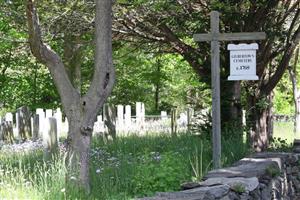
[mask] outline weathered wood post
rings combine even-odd
[[[190,132],[191,130],[191,120],[193,116],[193,109],[192,108],[188,108],[187,111],[187,131]]]
[[[257,40],[261,40],[266,38],[266,34],[264,32],[226,33],[219,33],[219,12],[213,10],[210,14],[210,19],[211,33],[207,34],[194,34],[194,40],[199,42],[202,41],[211,41],[211,63],[212,95],[212,121],[213,143],[213,165],[215,169],[221,167],[221,130],[220,107],[220,48],[219,41],[234,41]]]
[[[172,136],[176,136],[177,134],[177,110],[178,109],[174,108],[171,110],[171,134]]]

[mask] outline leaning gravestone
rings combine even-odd
[[[17,119],[17,128],[19,135],[22,140],[25,140],[31,138],[31,114],[29,108],[25,106],[24,106],[17,109],[17,115],[16,113]]]
[[[57,135],[57,123],[55,118],[54,117],[50,117],[46,120],[50,121],[47,123],[49,123],[48,130],[44,132],[43,137],[44,155],[44,159],[47,160],[51,159],[55,153],[56,153],[58,148]]]

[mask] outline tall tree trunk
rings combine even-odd
[[[241,100],[241,82],[239,81],[234,81],[233,84],[231,94],[230,114],[230,118],[236,122],[236,125],[238,125],[242,124],[242,117]]]
[[[155,87],[155,111],[158,112],[159,112],[159,96],[161,84],[161,65],[160,58],[158,58],[157,63],[157,73],[156,71],[158,79],[156,80]]]
[[[273,131],[272,114],[272,95],[261,97],[260,98],[253,96],[249,95],[248,98],[247,120],[247,124],[249,128],[249,139],[253,149],[258,152],[260,152],[266,150],[269,144],[269,140],[272,135]]]
[[[91,142],[92,130],[88,130],[82,131],[82,127],[83,119],[78,108],[74,113],[74,115],[68,117],[69,127],[67,152],[68,152],[67,158],[68,174],[66,178],[67,182],[67,187],[72,189],[74,185],[77,186],[79,182],[79,187],[83,189],[88,193],[90,192],[89,168],[89,156],[90,146]]]
[[[112,39],[111,28],[112,0],[96,0],[96,16],[95,25],[96,29],[95,34],[96,41],[95,60],[95,65],[93,77],[89,88],[86,94],[82,96],[78,89],[77,84],[73,84],[66,70],[66,66],[59,55],[55,52],[47,45],[43,43],[41,31],[35,6],[33,0],[27,0],[26,9],[30,47],[33,54],[39,61],[47,66],[50,72],[61,99],[62,105],[68,119],[69,125],[69,129],[67,141],[68,154],[66,163],[68,167],[68,175],[66,179],[67,183],[74,189],[73,185],[83,189],[88,193],[90,192],[89,177],[89,152],[93,127],[98,112],[111,92],[115,81],[115,73],[112,61]]]
[[[242,116],[241,95],[241,86],[240,81],[229,81],[225,80],[222,85],[223,85],[221,92],[221,115],[222,127],[224,131],[224,128],[235,129],[236,137],[239,137],[241,140],[243,135],[242,120]]]
[[[295,53],[294,65],[293,66],[288,68],[293,88],[293,97],[295,109],[294,116],[294,133],[295,139],[300,139],[300,94],[299,90],[297,86],[297,69],[296,71],[298,60],[299,53],[299,49],[298,47]]]

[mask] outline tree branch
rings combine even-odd
[[[64,67],[64,65],[60,57],[48,46],[44,44],[42,40],[40,27],[36,9],[34,5],[33,0],[28,0],[26,6],[26,10],[28,26],[29,40],[30,47],[33,54],[37,59],[40,62],[47,66],[52,76],[57,89],[60,95],[62,101],[62,105],[63,105],[67,114],[68,114],[68,110],[66,110],[69,106],[73,104],[75,100],[79,100],[79,95],[76,91],[72,85]]]
[[[96,18],[95,22],[96,34],[95,65],[93,78],[90,86],[88,91],[84,97],[82,104],[85,105],[85,113],[86,117],[85,126],[89,126],[93,127],[94,121],[97,115],[97,112],[95,112],[104,102],[107,98],[111,92],[114,85],[115,77],[115,71],[112,60],[112,4],[111,0],[96,0]]]
[[[292,56],[294,51],[299,43],[300,39],[300,25],[299,25],[291,40],[291,41],[287,47],[286,47],[287,49],[284,54],[275,73],[274,74],[270,79],[270,80],[267,84],[263,85],[262,85],[261,89],[262,93],[267,94],[269,94],[274,88],[283,75],[288,66],[290,60]]]

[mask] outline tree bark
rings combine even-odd
[[[296,69],[298,61],[299,52],[299,48],[298,48],[295,53],[295,58],[293,67],[289,67],[288,69],[289,69],[290,78],[292,83],[293,89],[293,97],[295,109],[294,116],[294,131],[295,139],[300,139],[300,94],[299,90],[297,86],[297,77]]]
[[[67,147],[68,151],[66,163],[68,171],[66,179],[67,186],[75,190],[74,185],[88,193],[90,192],[89,175],[89,152],[93,127],[98,112],[111,92],[115,79],[115,73],[112,61],[111,21],[112,8],[112,4],[111,0],[96,0],[96,21],[95,25],[96,29],[95,34],[96,41],[95,62],[94,75],[87,93],[82,96],[75,83],[74,86],[68,75],[63,62],[59,55],[42,41],[41,32],[36,9],[32,0],[27,0],[26,9],[30,47],[33,54],[39,61],[47,66],[50,72],[61,99],[62,105],[67,117],[69,124],[69,129],[67,141]]]
[[[265,151],[267,148],[269,144],[269,140],[272,135],[273,126],[272,125],[272,103],[271,105],[272,100],[272,96],[257,97],[253,96],[249,96],[248,99],[247,122],[247,124],[250,130],[249,131],[249,138],[251,145],[254,150],[258,152]]]

